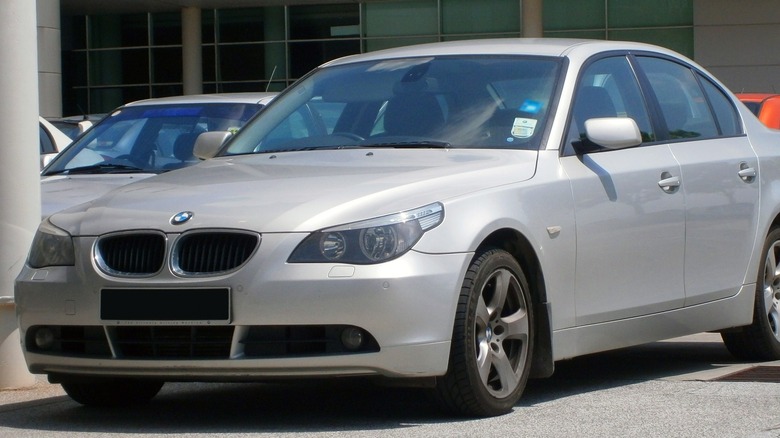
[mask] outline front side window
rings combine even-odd
[[[311,149],[361,147],[422,147],[536,149],[540,146],[542,133],[546,126],[560,71],[560,60],[555,58],[499,57],[449,57],[436,57],[394,59],[323,68],[314,72],[282,95],[258,118],[230,142],[223,154],[227,155]]]
[[[571,155],[575,149],[596,151],[600,147],[588,142],[585,130],[585,121],[593,118],[616,117],[626,117],[631,118],[636,122],[642,137],[643,142],[651,142],[656,140],[656,136],[652,127],[644,99],[640,90],[639,84],[628,60],[625,56],[616,56],[598,60],[587,66],[580,77],[575,94],[567,143],[564,149],[564,154]]]

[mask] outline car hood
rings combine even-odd
[[[93,200],[118,187],[147,178],[155,174],[122,174],[78,175],[69,176],[63,175],[41,177],[41,198],[42,204],[41,208],[42,218],[45,218],[56,212]]]
[[[130,229],[157,229],[167,232],[180,232],[194,228],[238,228],[265,232],[306,232],[415,208],[454,197],[531,178],[534,174],[537,156],[537,151],[432,149],[428,150],[381,149],[377,150],[338,150],[295,152],[216,158],[188,168],[167,173],[119,188],[88,204],[54,215],[51,219],[53,223],[74,235],[99,235],[107,232]],[[184,211],[193,212],[193,218],[183,225],[170,225],[171,216]]]

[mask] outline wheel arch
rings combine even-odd
[[[533,359],[530,375],[531,378],[548,377],[554,372],[552,341],[551,307],[547,299],[546,283],[544,279],[544,275],[539,258],[530,241],[521,233],[514,229],[504,228],[495,231],[488,235],[480,244],[477,252],[490,247],[503,249],[512,255],[523,269],[529,283],[532,300],[535,310],[535,332]]]
[[[780,213],[777,213],[771,222],[764,235],[765,236],[769,234],[772,230],[776,228],[780,228]]]

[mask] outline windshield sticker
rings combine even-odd
[[[519,109],[520,111],[532,114],[536,114],[540,112],[542,108],[542,104],[539,102],[531,100],[525,100]]]
[[[511,132],[511,136],[518,138],[527,138],[532,137],[538,120],[533,119],[516,117],[514,121]]]

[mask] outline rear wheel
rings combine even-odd
[[[756,294],[753,321],[751,325],[744,327],[737,331],[723,332],[722,337],[727,348],[736,357],[747,360],[775,360],[780,359],[780,228],[776,228],[770,232],[764,245],[756,287]]]
[[[477,255],[469,268],[462,287],[454,325],[448,373],[437,381],[437,391],[445,406],[454,411],[465,415],[488,416],[499,415],[510,411],[522,394],[528,378],[533,348],[533,314],[528,283],[521,267],[508,252],[498,249],[489,249]]]
[[[128,406],[144,404],[150,401],[161,389],[165,382],[130,379],[96,379],[92,381],[62,382],[61,385],[67,394],[78,403],[88,406],[105,407]]]

